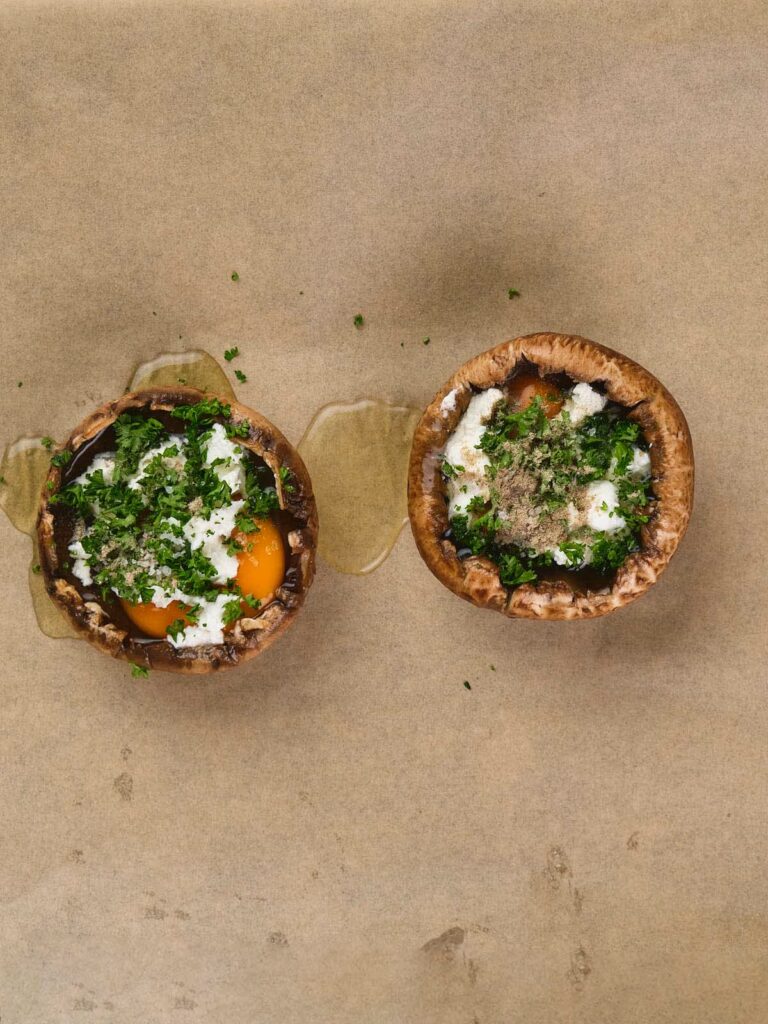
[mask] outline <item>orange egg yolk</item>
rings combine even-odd
[[[236,530],[233,536],[243,548],[237,555],[239,566],[235,581],[244,594],[262,601],[272,595],[282,582],[285,574],[285,551],[282,536],[274,523],[268,520],[260,520],[258,524],[259,530],[246,534]]]
[[[258,530],[248,533],[234,532],[233,537],[242,547],[237,556],[239,565],[235,580],[243,594],[257,599],[262,602],[271,596],[283,581],[285,570],[285,553],[282,536],[275,524],[268,520],[258,521]],[[121,605],[132,623],[146,635],[158,638],[166,638],[168,626],[178,619],[186,619],[187,605],[175,600],[163,609],[152,603],[133,604],[121,599]],[[251,606],[242,602],[243,612],[247,614]]]
[[[131,604],[121,598],[121,604],[129,619],[146,635],[159,638],[165,638],[167,627],[180,618],[184,619],[188,606],[176,601],[171,602],[167,607],[161,608],[150,602],[141,604]]]
[[[541,399],[543,409],[547,418],[552,418],[560,412],[564,403],[563,395],[558,387],[551,383],[531,374],[523,374],[511,380],[508,390],[509,398],[520,412],[529,406],[537,396]]]

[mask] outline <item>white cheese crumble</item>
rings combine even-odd
[[[197,622],[187,626],[176,638],[168,634],[167,639],[170,644],[176,648],[182,648],[195,647],[207,644],[222,644],[224,637],[224,609],[233,599],[231,594],[218,595],[213,601],[208,601],[201,598],[187,598],[186,603],[198,606]]]
[[[140,483],[145,474],[147,467],[151,461],[172,446],[176,446],[179,450],[177,454],[164,458],[163,463],[168,468],[181,471],[186,463],[186,456],[183,451],[184,438],[179,435],[171,435],[164,443],[146,452],[139,461],[136,471],[127,478],[127,484],[130,489],[135,490],[139,489]]]
[[[625,521],[616,511],[618,504],[618,492],[615,484],[607,479],[588,484],[586,499],[586,523],[589,528],[597,532],[615,532],[626,525]]]
[[[96,455],[86,470],[73,481],[74,484],[84,485],[93,474],[99,470],[103,472],[105,483],[110,484],[112,483],[115,461],[115,452],[107,452]]]
[[[209,466],[216,462],[213,469],[218,478],[228,484],[232,493],[244,493],[245,487],[245,473],[242,456],[242,448],[234,443],[229,439],[223,426],[218,422],[213,425],[211,438],[207,441],[205,463]]]
[[[88,556],[79,540],[69,545],[68,550],[71,557],[74,558],[71,568],[72,573],[77,577],[84,586],[89,586],[92,582],[92,575],[87,560]]]
[[[463,467],[456,476],[447,480],[447,487],[450,515],[464,511],[472,498],[476,496],[488,501],[490,495],[486,471],[489,461],[487,455],[477,448],[486,426],[497,404],[505,398],[503,392],[495,388],[490,388],[474,396],[470,401],[465,412],[448,440],[444,452],[444,459],[454,467]]]
[[[633,456],[628,468],[628,474],[632,477],[636,479],[644,480],[649,478],[651,474],[651,462],[650,453],[636,446],[633,446]]]
[[[603,410],[607,403],[606,397],[601,395],[588,384],[583,382],[575,385],[571,393],[564,403],[563,411],[567,412],[573,425],[577,425],[586,418]]]
[[[189,542],[192,550],[202,548],[203,554],[211,561],[218,573],[212,582],[225,584],[236,576],[239,564],[236,554],[227,554],[225,542],[233,532],[237,515],[245,504],[244,500],[234,500],[227,506],[213,510],[208,516],[194,515],[183,527],[183,535]]]
[[[585,545],[582,560],[577,563],[573,563],[565,552],[559,547],[551,549],[555,563],[560,566],[567,566],[573,569],[579,569],[589,564],[592,560],[592,549],[587,545]]]

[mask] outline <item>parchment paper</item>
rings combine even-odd
[[[321,568],[307,606],[289,635],[241,671],[199,682],[158,675],[141,681],[82,642],[50,641],[38,633],[26,589],[29,541],[0,518],[2,647],[0,845],[0,1015],[4,1024],[217,1022],[237,1024],[752,1024],[768,1019],[768,836],[766,810],[765,364],[768,16],[762,2],[497,2],[5,3],[0,6],[0,338],[3,372],[0,441],[35,432],[63,438],[90,408],[121,393],[136,363],[166,349],[240,347],[249,381],[237,393],[296,441],[320,404],[371,396],[423,406],[459,363],[504,338],[546,328],[584,334],[633,356],[667,383],[688,415],[698,456],[697,505],[689,534],[664,579],[636,605],[602,621],[571,624],[514,623],[455,599],[424,568],[407,531],[380,570],[362,579]]]

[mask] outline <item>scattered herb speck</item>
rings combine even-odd
[[[226,361],[230,362],[240,354],[238,345],[224,351],[224,357]]]
[[[423,339],[423,345],[425,346],[429,345],[431,340],[430,337],[427,337]]]
[[[353,321],[354,326],[358,329],[362,328],[364,324],[364,318],[362,314],[359,313],[354,316]]]
[[[244,383],[247,381],[247,375],[242,371],[237,368],[234,372],[235,376],[239,382]]]
[[[73,456],[71,451],[65,449],[51,457],[51,465],[58,468],[62,468],[70,462]]]
[[[239,281],[239,275],[237,271],[233,271],[231,275],[231,279],[234,283],[235,282]]]
[[[466,690],[471,690],[472,688],[469,682],[465,680],[463,684]]]
[[[53,447],[55,443],[54,439],[49,436],[44,436],[46,437],[41,438],[41,444],[45,449],[49,450]]]
[[[508,296],[510,300],[520,296],[521,295],[520,291],[516,289],[510,288],[508,291]]]
[[[137,678],[148,678],[149,674],[149,670],[147,667],[132,663],[131,668],[131,673],[132,677]]]

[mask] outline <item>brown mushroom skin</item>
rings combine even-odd
[[[180,386],[148,389],[129,393],[98,408],[75,429],[63,447],[74,454],[126,411],[171,412],[175,406],[217,397],[231,408],[231,421],[248,423],[249,433],[237,442],[265,461],[274,474],[280,507],[290,512],[300,526],[288,534],[289,552],[298,560],[298,581],[295,589],[279,588],[275,599],[251,618],[240,619],[224,644],[178,649],[163,641],[148,643],[136,638],[115,623],[97,602],[85,601],[81,593],[61,572],[54,534],[56,507],[50,500],[62,485],[62,471],[52,465],[42,491],[37,523],[40,564],[47,592],[83,638],[105,653],[156,670],[190,674],[205,674],[240,665],[263,651],[294,621],[314,577],[318,530],[317,512],[310,479],[301,457],[276,427],[261,415],[231,399]],[[285,491],[278,471],[284,465],[291,471],[292,492]]]
[[[510,617],[555,620],[595,618],[625,606],[648,590],[663,572],[686,531],[693,507],[694,467],[692,441],[684,415],[674,398],[652,374],[622,354],[580,336],[537,333],[502,343],[465,363],[435,396],[416,427],[410,457],[408,483],[408,512],[418,550],[434,575],[454,593],[480,607],[492,608]],[[519,366],[534,364],[541,375],[564,373],[576,382],[600,383],[609,399],[626,408],[628,418],[638,421],[650,446],[652,487],[656,500],[651,520],[640,529],[641,549],[628,557],[605,592],[578,593],[565,582],[542,581],[509,589],[501,584],[496,564],[481,555],[460,559],[452,542],[444,537],[449,525],[444,486],[439,467],[442,451],[476,391],[503,385]],[[444,398],[454,390],[454,408],[440,408]]]

